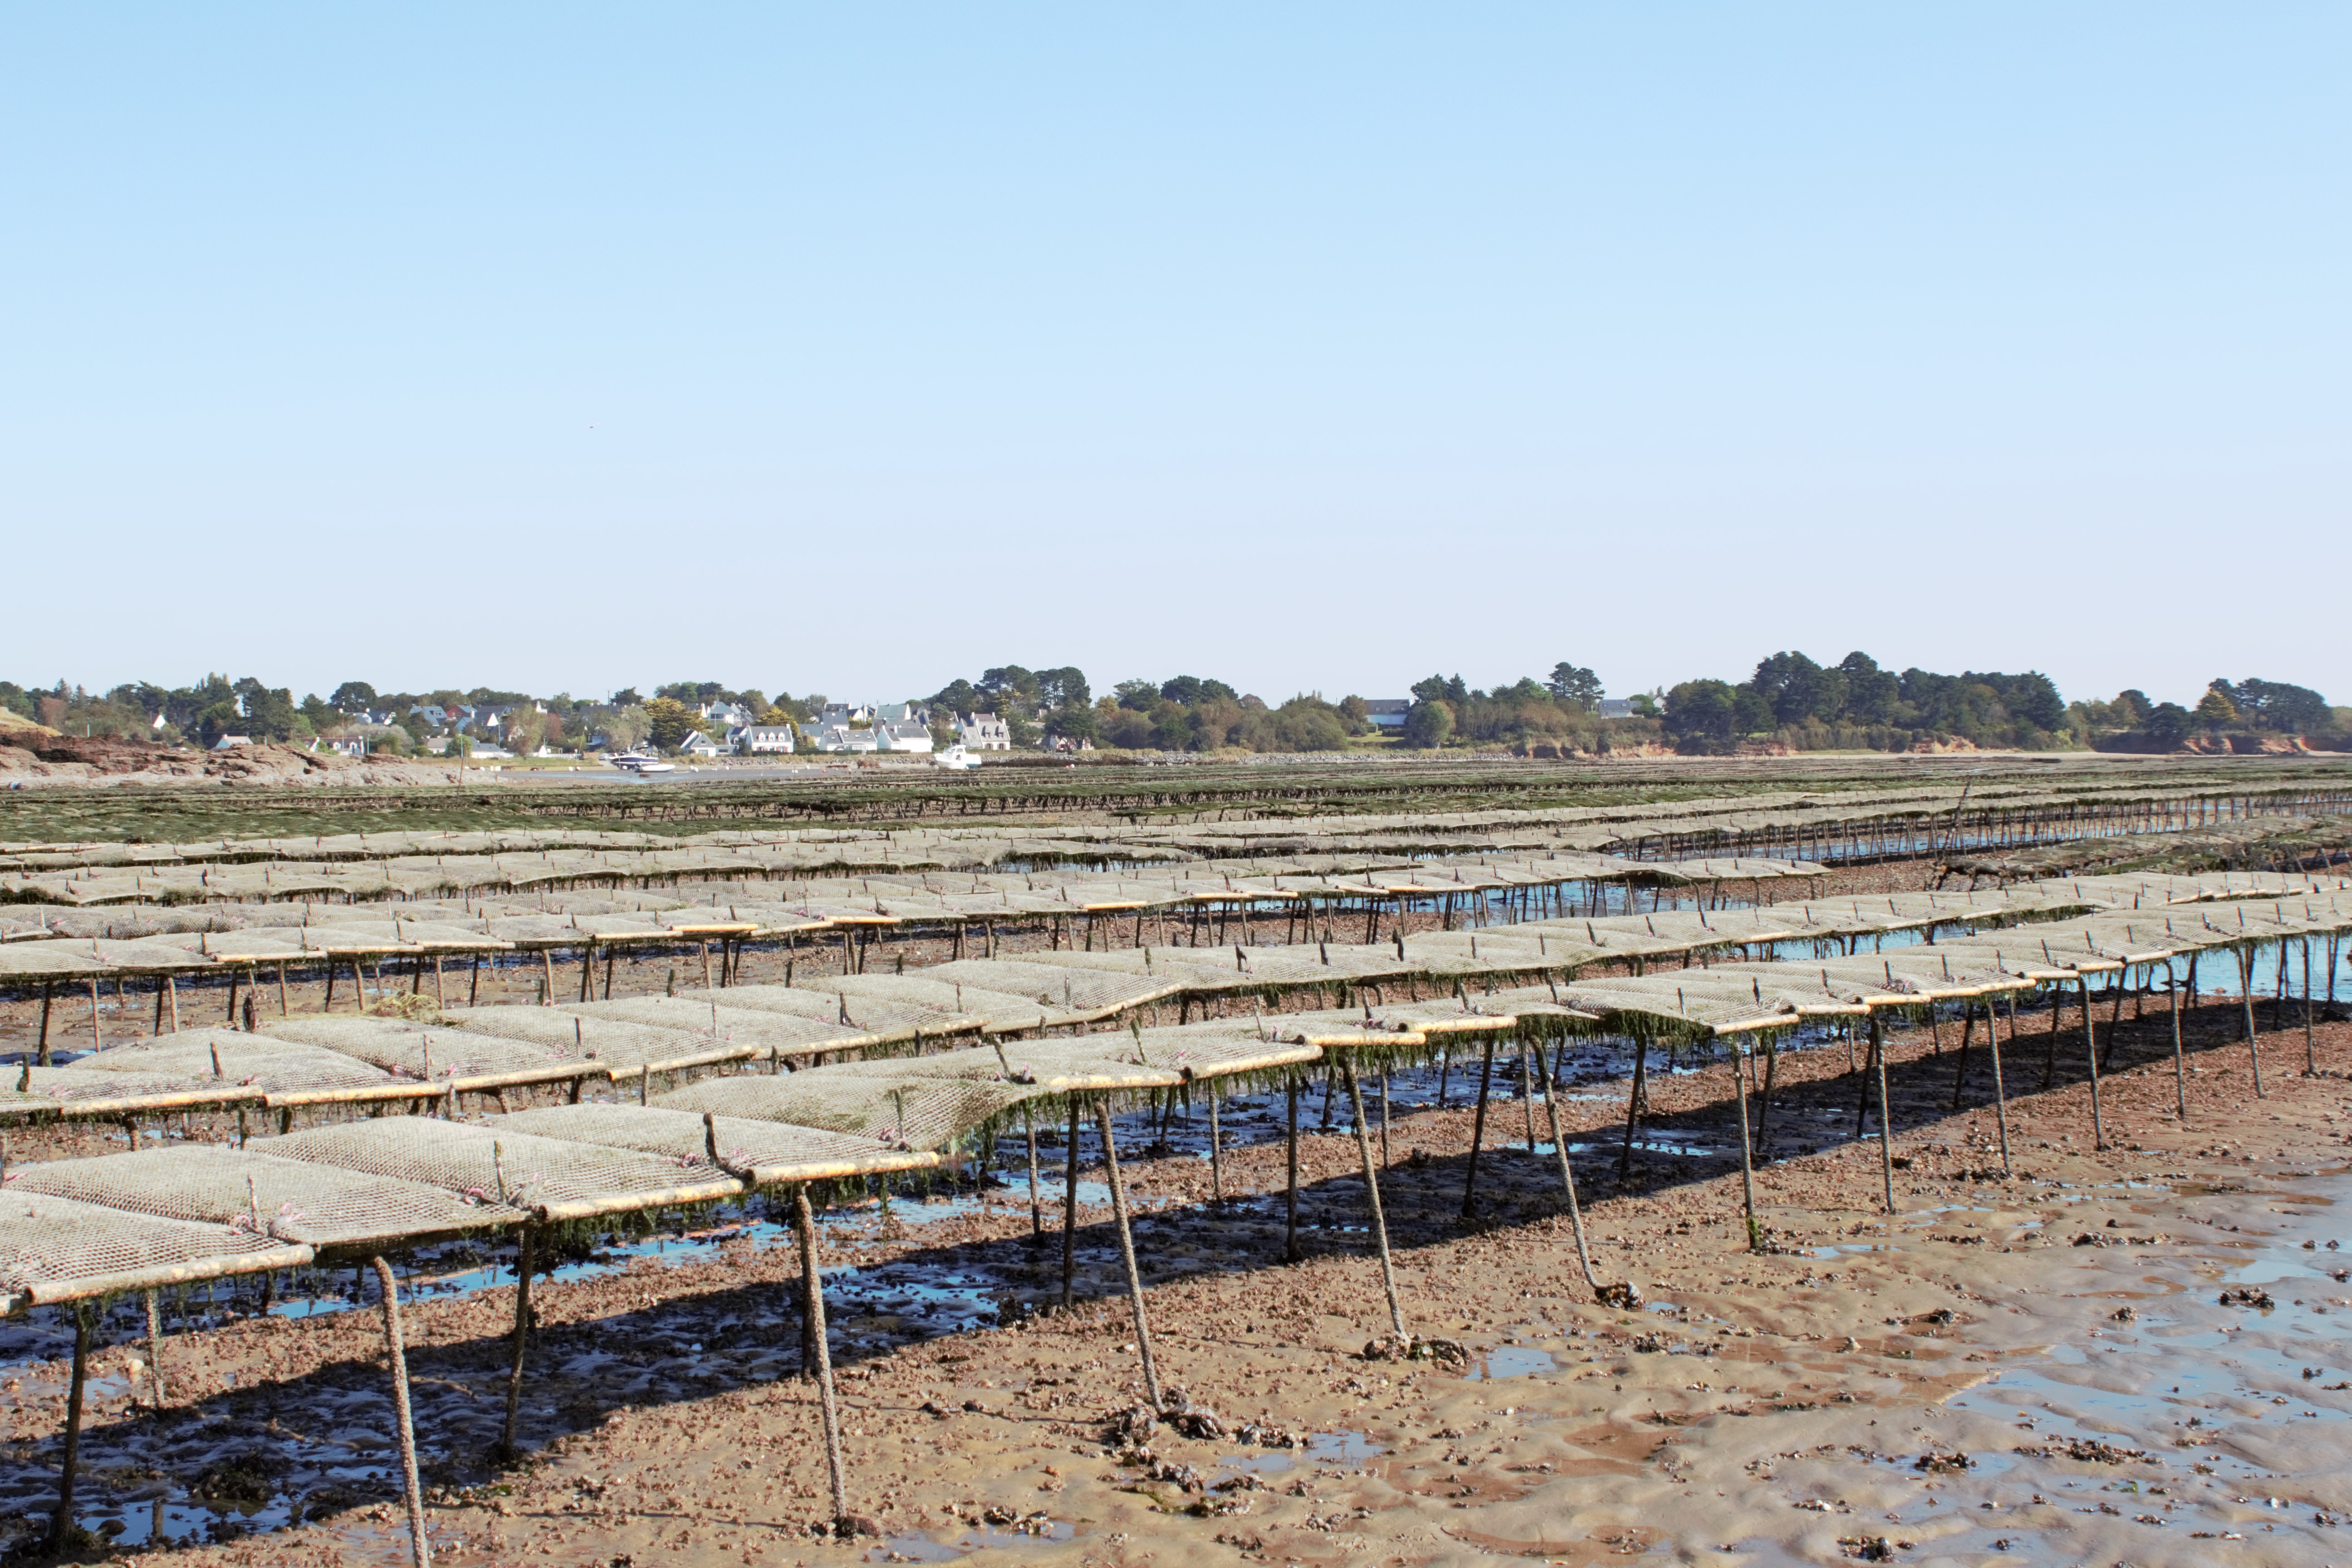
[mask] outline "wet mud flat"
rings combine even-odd
[[[1617,1175],[1624,1085],[1596,1059],[1570,1117],[1597,1268],[1640,1289],[1639,1310],[1601,1309],[1582,1282],[1549,1152],[1528,1153],[1517,1105],[1492,1105],[1472,1215],[1461,1212],[1472,1110],[1401,1093],[1383,1181],[1411,1326],[1465,1344],[1466,1362],[1365,1360],[1385,1323],[1350,1133],[1305,1112],[1300,1263],[1283,1264],[1282,1146],[1256,1123],[1226,1166],[1234,1203],[1209,1205],[1204,1161],[1176,1142],[1131,1166],[1160,1373],[1217,1418],[1110,1441],[1106,1426],[1139,1396],[1139,1362],[1099,1194],[1082,1185],[1076,1311],[1059,1314],[1059,1237],[1034,1243],[1025,1194],[1012,1187],[835,1212],[825,1237],[854,1505],[880,1533],[837,1542],[812,1531],[828,1509],[812,1391],[801,1381],[792,1261],[758,1211],[720,1216],[697,1237],[615,1246],[534,1288],[541,1325],[524,1398],[525,1458],[494,1466],[512,1300],[499,1257],[426,1258],[409,1331],[437,1560],[579,1563],[945,1561],[1449,1563],[1496,1557],[1580,1563],[1649,1554],[1707,1563],[2322,1563],[2344,1559],[2352,1384],[2336,1329],[2352,1312],[2352,1226],[2336,1221],[2352,1110],[2352,1026],[2322,1025],[2305,1078],[2300,1029],[2263,1037],[2268,1098],[2259,1100],[2218,1005],[2193,1063],[2189,1122],[2174,1118],[2171,1062],[2127,1036],[2101,1087],[2110,1148],[2092,1151],[2086,1086],[2013,1058],[2010,1178],[2000,1178],[1990,1107],[1948,1113],[1956,1054],[1914,1029],[1895,1047],[1898,1216],[1880,1213],[1876,1142],[1787,1138],[1756,1178],[1768,1252],[1748,1252],[1724,1066],[1652,1077],[1644,1145]],[[111,1332],[93,1371],[87,1524],[121,1557],[187,1563],[403,1563],[378,1324],[321,1291],[258,1311],[223,1294],[215,1323],[166,1341],[167,1409],[148,1412],[135,1334]],[[47,1520],[64,1374],[37,1318],[0,1352],[5,1510],[16,1532]],[[1842,1049],[1821,1047],[1785,1059],[1771,1115],[1793,1131],[1854,1110]]]

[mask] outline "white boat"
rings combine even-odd
[[[677,771],[676,763],[656,759],[638,763],[633,770],[639,777],[670,773]]]
[[[976,769],[982,764],[979,756],[969,752],[963,744],[958,743],[934,753],[932,759],[935,766],[950,770],[967,771]]]
[[[660,759],[656,755],[633,752],[625,752],[607,758],[608,764],[640,775],[670,773],[676,771],[676,764]]]

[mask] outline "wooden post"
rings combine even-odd
[[[1874,1060],[1881,1123],[1882,1169],[1886,1212],[1891,1215],[1897,1212],[1893,1187],[1892,1131],[1882,1017],[1874,1010],[1871,1015],[1871,1053]]]
[[[478,953],[472,957],[467,1005],[469,1008],[478,1004],[478,987],[481,966],[481,956]]]
[[[2005,1176],[2011,1173],[2008,1130],[2006,1122],[2005,1092],[1995,1000],[1987,998],[1988,1040],[1993,1072],[1998,1131]],[[2011,1037],[2013,1042],[2016,1030],[2013,992],[2011,995]]]
[[[396,1281],[391,1268],[380,1255],[370,1258],[382,1290],[385,1339],[392,1376],[396,1432],[410,1528],[413,1568],[430,1568],[430,1552],[415,1449],[409,1388]]]
[[[1217,1089],[1213,1079],[1207,1087],[1210,1131],[1210,1146],[1213,1192],[1212,1201],[1218,1204],[1223,1201],[1222,1175],[1222,1142]]]
[[[1024,1105],[1023,1116],[1027,1149],[1029,1203],[1033,1222],[1033,1240],[1042,1241],[1043,1234],[1040,1179],[1036,1136],[1033,1113],[1030,1107]]]
[[[1381,1092],[1382,1110],[1381,1128],[1381,1156],[1383,1168],[1391,1163],[1390,1131],[1391,1107],[1391,1074],[1384,1068],[1381,1079]]]
[[[1399,1297],[1360,1085],[1352,1065],[1342,1067],[1349,1093],[1356,1137],[1387,1304],[1390,1310],[1393,1332],[1400,1341],[1410,1341]]]
[[[1155,1411],[1162,1406],[1162,1397],[1154,1361],[1142,1287],[1131,1234],[1116,1152],[1112,1117],[1107,1095],[1097,1100],[1098,1125],[1104,1145],[1104,1162],[1128,1279],[1137,1345],[1149,1403]]]
[[[2252,996],[2252,950],[2251,945],[2240,950],[2239,955],[2242,979],[2242,998],[2246,1042],[2249,1048],[2254,1090],[2258,1098],[2266,1098],[2263,1085],[2256,1033],[2255,1010]]]
[[[1066,1313],[1074,1309],[1075,1235],[1076,1219],[1079,1158],[1080,1108],[1076,1096],[1072,1096],[1069,1102],[1070,1116],[1067,1137],[1062,1259],[1062,1309]]]
[[[2105,1146],[2095,1025],[2087,988],[2087,978],[2078,974],[2078,990],[2084,1011],[2084,1026],[2095,1131],[2095,1151],[2103,1151]]]
[[[1752,1173],[1753,1155],[1748,1107],[1749,1048],[1743,1037],[1734,1042],[1733,1058],[1735,1096],[1738,1108],[1742,1156],[1743,1206],[1749,1252],[1754,1253],[1762,1251],[1761,1238],[1756,1217]]]
[[[446,1007],[446,996],[445,981],[442,957],[436,954],[434,959],[434,974],[436,982],[436,1007]]]
[[[814,1355],[835,1532],[845,1533],[848,1515],[845,1471],[841,1441],[840,1424],[831,1365],[823,1286],[817,1254],[814,1215],[804,1183],[794,1187],[795,1217],[800,1245],[804,1315]]]
[[[87,1301],[74,1302],[75,1334],[66,1416],[63,1458],[58,1506],[51,1522],[48,1544],[52,1553],[63,1552],[71,1537],[89,1349],[92,1332],[92,1315]]]
[[[152,1289],[143,1292],[148,1340],[150,1372],[152,1384],[153,1408],[159,1412],[163,1408],[167,1396],[161,1364],[162,1334],[158,1292]]]
[[[37,1053],[38,1064],[46,1067],[51,1064],[48,1038],[55,984],[54,980],[44,981]]]
[[[1560,1125],[1555,1092],[1555,1077],[1549,1060],[1539,1060],[1541,1084],[1548,1121],[1570,1206],[1570,1211],[1581,1268],[1588,1286],[1599,1292],[1600,1287],[1590,1258],[1567,1141]]]
[[[2311,938],[2306,934],[2301,942],[2304,989],[2304,1007],[2306,1050],[2306,1077],[2316,1077],[2314,1006],[2311,963]],[[2284,952],[2282,947],[2281,962],[2283,973],[2284,965]]]
[[[1534,1098],[1532,1090],[1532,1070],[1528,1059],[1529,1043],[1523,1037],[1520,1043],[1519,1061],[1520,1078],[1519,1090],[1522,1101],[1527,1151],[1531,1156],[1537,1152],[1537,1138],[1534,1119]]]
[[[1630,1176],[1632,1152],[1644,1098],[1646,1057],[1646,1037],[1637,1034],[1634,1037],[1636,1058],[1634,1074],[1629,1095],[1628,1115],[1619,1171],[1621,1184]]]
[[[525,1225],[520,1236],[512,1351],[502,1437],[499,1446],[499,1458],[509,1464],[520,1456],[517,1442],[520,1397],[527,1358],[528,1336],[531,1321],[530,1295],[534,1262],[536,1226]]]
[[[1491,1033],[1486,1036],[1474,1123],[1474,1133],[1466,1164],[1465,1188],[1461,1211],[1465,1219],[1474,1214],[1475,1179],[1489,1104],[1495,1037]]]
[[[2181,984],[2172,976],[2171,963],[2167,959],[2168,988],[2171,1001],[2170,1026],[2176,1068],[2176,1087],[2177,1112],[2184,1124],[2187,1117],[2185,1084],[2185,1065],[2181,1010]]]
[[[1958,1047],[1958,1065],[1956,1068],[1952,1109],[1958,1111],[1963,1101],[1969,1055],[1973,1029],[1975,1002],[1971,999],[1964,1004],[1963,1033]]]

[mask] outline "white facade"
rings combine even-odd
[[[870,752],[877,750],[877,732],[869,728],[854,729],[845,723],[824,725],[817,730],[814,739],[814,750],[825,752]]]
[[[957,723],[961,744],[970,751],[1009,751],[1011,747],[1009,724],[996,713],[979,712],[961,717]]]
[[[729,742],[738,754],[792,753],[794,750],[794,731],[791,725],[742,725],[730,731]]]
[[[715,757],[720,754],[721,747],[700,730],[689,733],[681,743],[679,749],[683,754],[708,757]]]
[[[875,739],[875,750],[897,752],[929,753],[934,750],[934,743],[927,724],[914,720],[902,720],[895,722],[878,722],[870,733]]]
[[[699,715],[709,721],[712,730],[732,730],[754,724],[758,717],[747,707],[734,702],[719,701],[700,705]]]

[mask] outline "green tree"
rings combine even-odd
[[[621,750],[632,750],[646,738],[650,728],[650,719],[646,706],[640,704],[629,704],[604,716],[598,726],[612,747]]]
[[[2224,683],[2215,682],[2200,700],[2194,710],[2195,716],[2209,731],[2219,731],[2239,718],[2238,709],[2229,695],[2220,689]]]
[[[2150,708],[2141,731],[2158,744],[2168,750],[2179,746],[2190,734],[2194,721],[2189,711],[2178,703],[2164,702]]]
[[[375,706],[379,696],[372,685],[360,681],[345,681],[337,687],[328,701],[334,709],[346,713],[362,711]]]
[[[243,732],[243,717],[233,701],[225,700],[210,703],[196,715],[195,731],[201,743],[208,748],[218,742],[225,734]]]
[[[1595,710],[1605,694],[1602,683],[1591,669],[1563,661],[1556,665],[1546,686],[1554,700],[1565,706],[1571,705],[1588,712]]]
[[[677,699],[669,697],[657,697],[643,706],[648,725],[648,735],[655,745],[665,751],[675,750],[696,727],[696,714]]]
[[[1401,733],[1403,743],[1416,748],[1430,749],[1443,745],[1453,734],[1456,726],[1454,708],[1442,698],[1424,698],[1416,701],[1407,713]]]

